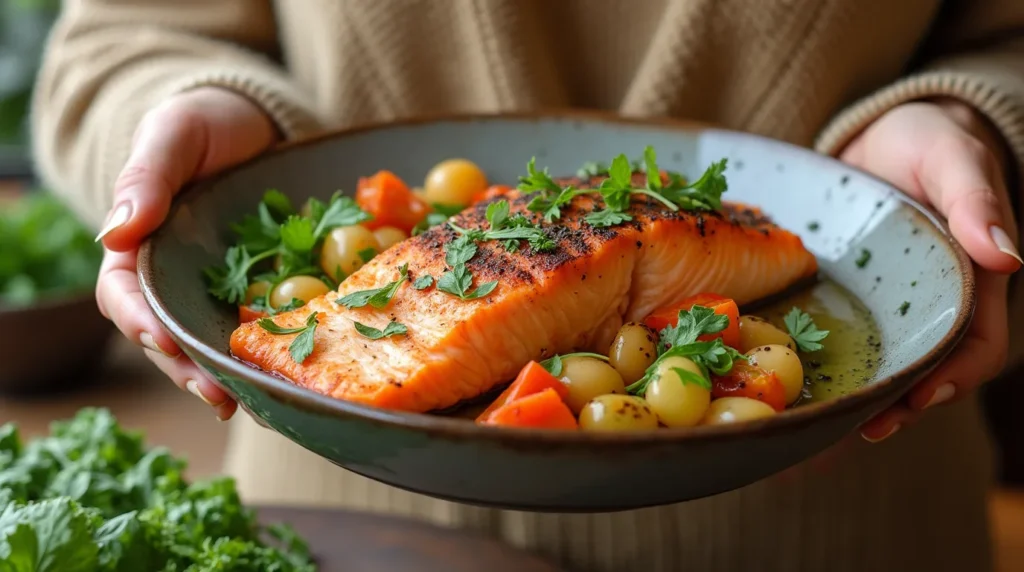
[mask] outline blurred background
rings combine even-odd
[[[27,436],[44,434],[52,420],[71,417],[81,406],[108,406],[125,426],[143,430],[152,444],[166,446],[190,459],[193,478],[219,473],[227,429],[204,404],[172,386],[132,345],[119,337],[96,309],[92,291],[102,254],[90,231],[36,183],[33,175],[28,120],[32,87],[45,40],[60,7],[60,0],[0,0],[0,424],[11,420],[19,424]],[[1024,385],[1018,383],[1022,372],[1012,372],[985,388],[985,406],[1001,455],[998,471],[1002,487],[994,496],[992,513],[1002,570],[1024,570],[1024,417],[1019,413],[1024,403]]]

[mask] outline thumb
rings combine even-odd
[[[196,176],[209,174],[246,160],[274,144],[276,134],[270,119],[250,101],[233,93],[215,88],[202,88],[174,98],[146,114],[136,130],[131,153],[114,186],[114,205],[98,238],[111,251],[127,251],[136,248],[143,238],[160,226],[166,217],[173,197],[184,185]]]
[[[1013,238],[1017,232],[1009,199],[1003,182],[998,173],[996,158],[978,141],[966,135],[936,142],[923,159],[918,176],[924,191],[933,205],[946,217],[952,234],[977,264],[993,272],[1010,273],[1020,269],[1021,259]]]

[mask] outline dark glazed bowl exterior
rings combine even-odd
[[[100,314],[92,291],[80,294],[46,299],[25,307],[0,308],[0,394],[24,396],[76,389],[87,383],[102,361],[114,330],[113,324]]]
[[[552,114],[451,117],[353,129],[290,145],[190,189],[178,198],[168,222],[144,245],[139,257],[140,281],[148,303],[178,343],[257,419],[300,445],[352,471],[401,488],[455,501],[514,509],[550,511],[612,511],[687,501],[739,488],[780,471],[822,451],[893,402],[949,352],[964,332],[974,309],[974,279],[969,261],[938,219],[881,181],[818,154],[773,140],[689,124],[631,120],[590,114]],[[409,181],[418,181],[435,162],[460,155],[482,165],[492,182],[514,183],[531,155],[555,174],[573,173],[583,161],[609,158],[621,152],[637,157],[647,143],[655,146],[665,167],[695,177],[713,160],[729,157],[730,199],[759,205],[783,226],[798,233],[818,258],[823,272],[860,298],[872,312],[882,333],[882,365],[860,389],[832,400],[788,410],[772,418],[741,424],[625,434],[515,430],[479,426],[462,419],[387,411],[324,397],[244,365],[228,356],[228,337],[237,324],[237,314],[207,296],[200,269],[221,260],[229,239],[228,224],[254,209],[265,188],[277,188],[297,202],[311,196],[326,197],[339,188],[351,192],[358,176],[387,168]],[[870,273],[854,264],[862,249],[873,250]],[[897,310],[905,300],[912,306],[904,316]],[[876,287],[880,276],[888,288]]]

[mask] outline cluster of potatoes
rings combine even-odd
[[[577,416],[581,429],[595,431],[626,431],[654,429],[660,426],[679,427],[722,424],[768,417],[776,414],[776,410],[763,401],[746,397],[714,397],[706,386],[683,380],[677,370],[703,375],[699,367],[686,357],[669,357],[661,361],[643,396],[629,396],[624,388],[640,379],[657,358],[657,334],[642,324],[629,323],[621,328],[610,348],[607,362],[594,357],[572,356],[564,358],[560,379],[570,390],[565,402]],[[757,316],[740,316],[740,345],[737,349],[745,353],[749,363],[775,373],[785,390],[786,403],[791,404],[799,398],[803,387],[804,371],[789,334]]]

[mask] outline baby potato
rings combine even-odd
[[[365,259],[371,251],[375,254],[380,252],[381,248],[373,233],[363,226],[359,225],[334,228],[323,242],[320,261],[322,270],[336,281],[342,280],[365,264]],[[338,276],[339,267],[343,274]]]
[[[271,288],[271,283],[266,281],[257,281],[250,284],[246,291],[245,298],[245,304],[248,305],[253,303],[258,298],[264,297]]]
[[[625,385],[621,376],[613,367],[601,360],[595,358],[582,356],[564,358],[560,380],[568,389],[568,394],[565,401],[574,414],[578,414],[588,402],[597,397],[608,394],[625,394]]]
[[[469,205],[474,195],[485,190],[488,185],[487,178],[481,169],[474,163],[465,159],[449,159],[437,164],[428,172],[424,184],[424,195],[428,203],[450,205]]]
[[[310,276],[299,275],[291,277],[283,281],[275,287],[270,296],[271,307],[278,308],[287,304],[293,299],[299,299],[305,303],[316,297],[329,292],[330,288],[320,279]]]
[[[373,231],[373,234],[378,244],[381,251],[385,251],[392,246],[408,238],[408,235],[400,229],[388,226],[384,226]]]
[[[658,428],[658,420],[651,408],[644,400],[634,396],[611,394],[607,394],[596,397],[585,405],[579,415],[579,425],[582,430],[589,431],[610,431],[614,432],[623,431],[651,430]]]
[[[774,372],[784,387],[786,404],[791,404],[798,399],[803,388],[803,381],[804,375],[801,361],[794,351],[783,345],[771,344],[754,348],[746,353],[749,364],[758,366],[767,371]]]
[[[627,323],[621,327],[609,350],[609,364],[619,372],[625,384],[630,384],[640,379],[657,357],[656,336],[649,328],[637,323]]]
[[[775,410],[769,405],[761,401],[745,397],[723,397],[712,401],[701,423],[707,425],[716,425],[746,421],[775,416]]]
[[[687,427],[697,425],[706,413],[711,402],[710,381],[705,385],[699,384],[692,380],[680,376],[676,369],[690,372],[704,379],[704,375],[694,362],[684,357],[668,357],[659,365],[657,375],[646,388],[645,398],[662,424],[671,427]]]
[[[796,346],[791,337],[785,332],[764,319],[754,316],[746,315],[739,318],[740,341],[738,349],[744,353],[756,347],[773,344],[783,345],[794,350]]]

